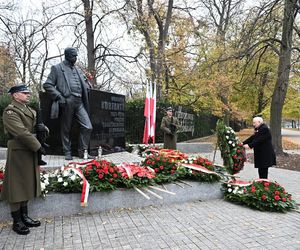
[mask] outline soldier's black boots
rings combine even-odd
[[[21,206],[21,218],[23,223],[28,227],[37,227],[41,225],[40,221],[36,220],[31,219],[33,218],[28,217],[28,211],[27,206]]]
[[[11,211],[11,215],[13,219],[13,231],[14,231],[18,234],[22,235],[26,235],[30,233],[30,231],[28,227],[24,224],[21,218],[21,213],[19,209],[18,211],[12,212]]]

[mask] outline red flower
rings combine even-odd
[[[152,161],[148,160],[147,159],[146,164],[151,164],[151,162]]]
[[[266,195],[262,195],[261,199],[264,201],[268,198],[267,197]]]
[[[264,186],[267,187],[271,184],[268,182],[264,182]]]
[[[111,184],[113,182],[113,178],[110,178],[109,181]]]
[[[251,191],[253,194],[256,190],[257,189],[253,186],[252,185]]]
[[[276,201],[280,200],[280,196],[276,195],[275,194],[274,198]]]
[[[277,189],[274,193],[274,194],[278,196],[280,193]]]
[[[0,179],[4,179],[4,173],[2,172],[0,172]]]
[[[161,169],[162,171],[164,168],[162,165],[158,167]]]
[[[154,171],[157,172],[159,171],[159,168],[155,168]]]
[[[113,178],[117,178],[118,176],[115,172],[113,175]]]
[[[238,149],[237,152],[238,153],[242,152]]]
[[[269,187],[265,187],[264,190],[267,191],[269,190]]]
[[[111,166],[109,169],[110,174],[111,173],[115,172],[114,171],[114,170]]]
[[[171,170],[170,173],[173,174],[174,174],[174,170]]]
[[[99,179],[103,179],[104,175],[103,177],[103,174],[99,174],[98,177]]]
[[[282,198],[282,201],[285,202],[286,202],[286,198]]]

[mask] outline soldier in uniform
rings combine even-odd
[[[163,130],[164,134],[164,148],[167,149],[176,149],[177,147],[177,132],[179,128],[179,122],[177,118],[175,117],[173,117],[173,111],[172,107],[168,107],[166,111],[167,113],[167,115],[163,117],[161,124],[161,129]]]
[[[30,199],[40,196],[41,192],[40,185],[40,172],[38,164],[38,152],[45,153],[45,150],[44,150],[34,134],[34,129],[36,121],[36,112],[25,104],[29,103],[30,93],[26,85],[13,86],[9,91],[12,97],[12,102],[5,109],[3,113],[3,121],[5,132],[8,136],[7,151],[7,157],[3,187],[1,194],[1,200],[5,200],[9,203],[13,220],[13,229],[16,233],[25,235],[29,233],[30,231],[28,227],[36,227],[41,225],[40,221],[31,219],[28,215],[28,211],[27,204]]]
[[[58,118],[59,107],[61,110],[61,128],[60,132],[63,149],[66,160],[72,160],[71,149],[70,133],[73,117],[74,117],[80,126],[80,130],[78,148],[78,154],[80,158],[83,158],[85,150],[88,150],[90,137],[92,130],[92,125],[88,114],[89,110],[88,92],[90,87],[82,72],[75,64],[77,57],[77,50],[74,48],[66,48],[64,53],[65,55],[65,60],[57,65],[52,66],[51,71],[46,81],[43,86],[47,93],[49,93],[53,101],[51,112],[51,118]],[[93,158],[89,154],[87,158]]]

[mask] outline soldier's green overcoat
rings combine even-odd
[[[3,113],[3,121],[5,132],[9,134],[9,139],[7,145],[7,157],[3,187],[1,194],[1,199],[6,200],[10,203],[25,201],[32,199],[32,198],[40,196],[41,192],[40,185],[40,172],[38,164],[37,152],[41,145],[33,134],[36,121],[36,112],[32,109],[20,103],[13,100],[11,104],[6,107]]]
[[[172,117],[164,116],[161,123],[161,129],[163,130],[164,134],[164,148],[167,149],[177,149],[177,132],[179,128],[179,122],[177,118],[176,117]],[[172,132],[171,134],[170,125],[172,122],[175,126],[176,124],[176,130],[173,134]]]

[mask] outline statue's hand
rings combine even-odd
[[[60,95],[55,99],[58,101],[60,107],[65,107],[66,105],[66,98]]]

